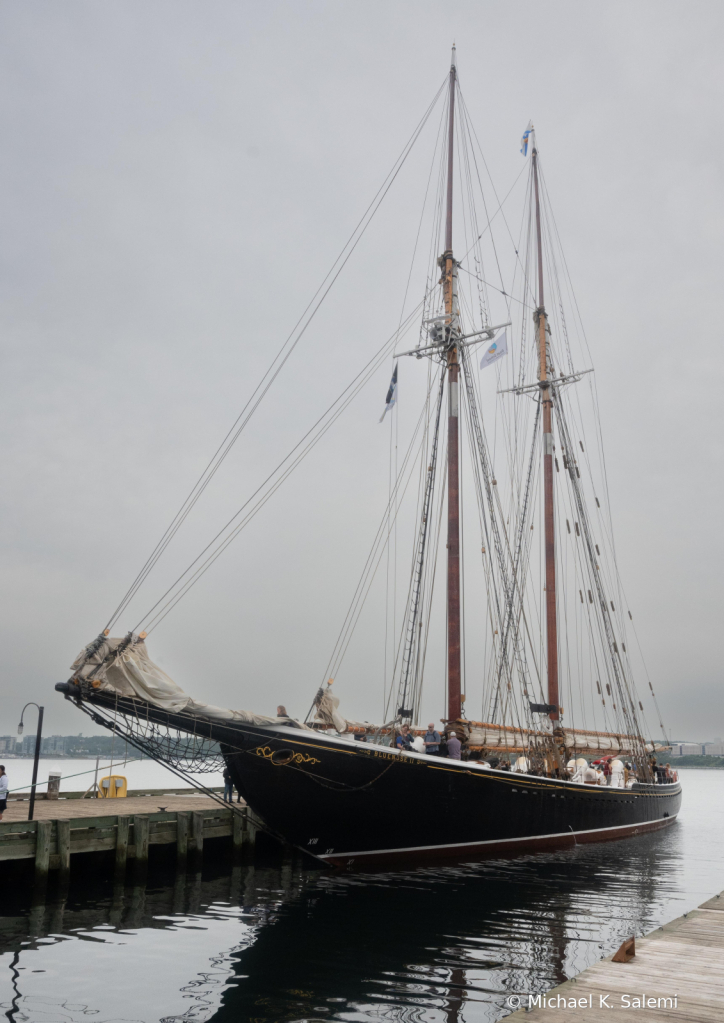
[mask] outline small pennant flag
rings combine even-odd
[[[397,398],[398,365],[396,362],[386,398],[385,408],[379,422],[382,422],[387,412],[392,410],[396,402]]]
[[[507,331],[504,330],[495,340],[485,352],[481,360],[480,365],[481,369],[485,368],[493,363],[508,353],[507,342]]]
[[[527,156],[528,147],[529,143],[529,137],[533,131],[533,126],[531,121],[529,124],[521,139],[521,148],[520,152],[524,157]]]

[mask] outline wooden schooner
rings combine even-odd
[[[554,257],[557,233],[550,226],[535,132],[529,126],[521,153],[531,148],[523,249],[515,249],[521,335],[519,368],[512,386],[498,391],[503,401],[516,403],[507,460],[506,495],[494,474],[472,354],[484,347],[483,367],[505,355],[510,320],[491,327],[488,304],[481,297],[477,317],[463,296],[453,241],[456,147],[462,154],[470,207],[474,175],[465,140],[473,141],[467,111],[461,104],[454,48],[452,63],[441,96],[439,213],[444,225],[444,247],[417,311],[418,345],[395,356],[402,332],[397,330],[377,361],[411,355],[429,366],[425,405],[379,531],[330,663],[340,665],[389,536],[403,482],[419,464],[418,522],[412,546],[410,579],[381,724],[349,721],[340,714],[330,681],[319,688],[305,722],[210,706],[191,699],[149,659],[143,630],[115,640],[109,635],[219,466],[212,461],[101,634],[79,654],[69,681],[55,686],[94,720],[182,775],[227,765],[243,798],[271,831],[314,856],[337,865],[407,862],[420,857],[501,854],[619,838],[665,827],[676,819],[682,797],[679,782],[657,770],[656,757],[667,744],[647,737],[626,644],[626,627],[607,512],[583,478],[587,463],[578,414],[566,394],[591,371],[574,367]],[[403,722],[418,736],[430,630],[435,613],[436,537],[446,537],[445,643],[447,711],[441,725],[463,740],[463,759],[447,759],[394,745]],[[465,629],[461,537],[463,440],[479,515],[485,608]],[[194,562],[140,624],[152,628],[170,611],[242,527],[234,521],[203,560]],[[485,652],[473,674],[484,678],[482,721],[467,718],[464,667],[465,636],[485,633]],[[471,277],[483,296],[482,257],[475,254],[483,232],[474,221]],[[560,345],[545,300],[546,279],[554,283]],[[536,559],[536,509],[544,528]],[[500,287],[509,311],[512,292]],[[392,385],[387,408],[396,403]],[[561,699],[563,675],[567,708]]]

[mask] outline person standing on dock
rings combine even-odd
[[[233,783],[231,774],[227,765],[223,771],[224,791],[224,801],[229,803],[233,802]]]
[[[2,820],[3,814],[7,808],[8,784],[8,779],[6,774],[4,765],[0,765],[0,820]]]

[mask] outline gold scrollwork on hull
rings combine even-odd
[[[258,747],[250,752],[269,760],[276,766],[285,766],[291,764],[319,764],[321,761],[309,755],[286,749],[280,749],[272,751],[269,746]]]

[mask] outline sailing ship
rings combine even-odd
[[[456,143],[469,198],[474,165],[463,144],[473,138],[459,85],[454,48],[452,64],[440,93],[438,224],[444,228],[442,249],[415,314],[420,331],[416,347],[395,354],[402,331],[396,332],[380,356],[396,358],[386,409],[395,408],[398,361],[407,355],[427,362],[428,380],[423,410],[331,660],[339,666],[384,550],[414,463],[420,470],[409,584],[395,646],[382,724],[343,718],[330,680],[320,686],[305,721],[209,706],[188,696],[149,658],[146,630],[160,622],[237,534],[246,518],[232,522],[152,608],[143,623],[119,639],[110,632],[168,546],[221,462],[212,460],[103,631],[76,658],[70,680],[55,687],[95,721],[182,776],[226,766],[249,807],[271,832],[324,862],[338,866],[404,863],[424,857],[500,855],[626,837],[667,827],[678,817],[682,786],[671,775],[657,777],[656,759],[667,745],[650,737],[626,645],[626,623],[606,500],[601,503],[582,437],[582,420],[568,396],[592,371],[574,366],[554,255],[556,243],[534,129],[529,125],[520,152],[530,157],[523,245],[514,249],[519,284],[520,358],[517,376],[495,401],[510,402],[505,495],[494,470],[473,359],[482,344],[485,368],[505,356],[513,318],[492,327],[479,242],[491,225],[473,224],[472,271],[465,271],[479,299],[477,314],[461,287],[462,262],[453,249]],[[445,537],[445,685],[447,706],[441,731],[463,739],[461,760],[431,755],[395,741],[403,723],[419,736],[431,624],[435,615],[435,569]],[[468,465],[479,519],[484,609],[465,629],[461,472]],[[481,721],[466,714],[468,676],[484,679]],[[485,633],[485,648],[466,674],[466,645]],[[614,761],[609,785],[589,761]],[[546,283],[555,291],[554,316],[546,305]],[[512,310],[512,292],[501,286],[507,309]],[[544,527],[536,556],[536,521]]]

